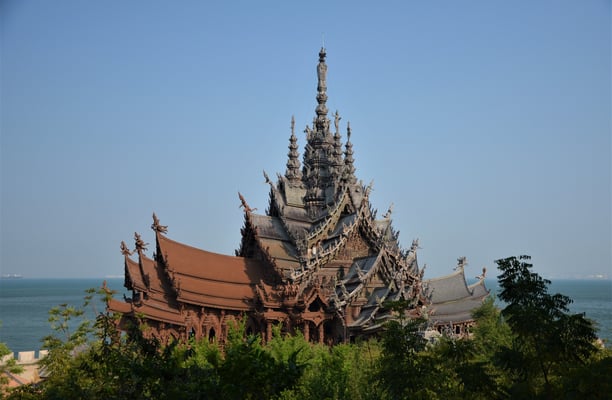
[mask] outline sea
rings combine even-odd
[[[115,297],[122,298],[126,292],[123,286],[123,278],[101,279],[0,279],[0,342],[5,343],[9,349],[15,352],[38,350],[43,348],[43,338],[53,333],[48,320],[50,309],[64,304],[76,307],[82,306],[86,290],[92,288],[100,288],[105,280],[110,289],[117,291]],[[561,293],[573,299],[570,308],[572,312],[585,314],[587,318],[595,321],[599,337],[603,340],[607,347],[612,348],[612,280],[553,280],[549,288],[549,293]],[[98,298],[85,309],[85,317],[93,320],[97,314],[106,310],[102,300]],[[487,280],[486,284],[493,294],[498,292],[497,280]]]

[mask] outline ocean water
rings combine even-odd
[[[548,290],[550,294],[559,293],[568,296],[574,301],[569,306],[571,313],[584,313],[587,318],[595,322],[598,336],[603,339],[606,347],[612,348],[612,280],[579,280],[564,279],[560,280],[552,280]],[[485,283],[492,293],[497,293],[499,288],[496,280],[490,280],[486,279]],[[499,300],[495,301],[500,304]]]
[[[104,279],[25,279],[0,279],[0,342],[5,343],[13,352],[37,350],[42,349],[42,339],[53,332],[48,321],[50,309],[63,304],[81,307],[86,295],[85,291],[90,288],[101,288]],[[96,314],[105,310],[105,305],[100,299],[96,299],[86,310],[86,317],[93,320]],[[121,297],[124,292],[123,285],[123,278],[117,279],[107,279],[107,286],[119,292],[117,296]]]
[[[0,279],[0,342],[4,342],[14,352],[37,350],[42,349],[42,338],[52,333],[48,319],[48,311],[53,307],[63,304],[78,306],[82,305],[86,288],[100,288],[104,279]],[[598,335],[605,340],[608,347],[612,347],[612,280],[557,280],[552,282],[548,292],[565,294],[575,300],[571,305],[572,312],[584,313],[597,323]],[[120,298],[125,291],[123,287],[123,278],[107,280],[107,285],[119,293],[115,296]],[[104,311],[105,305],[99,300],[94,302],[87,310],[87,316],[92,320],[98,312]],[[498,289],[496,280],[487,280],[486,284],[495,294]]]

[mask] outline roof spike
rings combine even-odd
[[[291,122],[291,132],[289,148],[288,159],[286,166],[285,176],[290,182],[295,184],[300,182],[302,178],[301,167],[299,159],[299,154],[298,149],[297,138],[295,134],[295,119],[292,115]],[[308,131],[308,127],[305,129]]]
[[[241,203],[242,204],[238,207],[244,209],[245,213],[250,213],[256,210],[256,208],[254,209],[250,207],[243,196],[239,191],[238,193]]]
[[[153,223],[150,228],[157,232],[162,233],[167,233],[167,226],[165,226],[161,225],[158,218],[155,213],[154,211],[152,215],[153,221]]]
[[[462,271],[467,264],[467,258],[464,256],[457,258],[457,265],[455,268],[455,270],[459,270],[460,268]]]
[[[355,176],[355,171],[353,155],[352,144],[350,141],[351,134],[350,121],[347,124],[347,143],[346,141],[344,156],[345,154],[344,161],[345,167],[343,179],[346,182],[350,184],[355,184],[357,180]]]
[[[265,183],[270,184],[272,183],[268,175],[265,170],[263,170],[263,174],[265,179]]]
[[[146,251],[149,244],[144,242],[141,237],[136,231],[134,234],[135,246],[135,250],[139,253],[143,252],[141,251]]]
[[[332,151],[333,159],[332,173],[334,181],[342,177],[342,173],[344,162],[343,157],[342,144],[342,140],[341,135],[339,129],[339,123],[341,119],[338,111],[336,110],[334,117],[335,132],[333,144],[333,153]]]
[[[123,241],[121,241],[120,250],[121,248],[121,253],[125,256],[129,256],[133,254],[133,251],[130,251],[125,242]]]

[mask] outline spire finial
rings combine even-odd
[[[316,130],[324,132],[328,129],[329,121],[327,117],[328,110],[326,106],[327,95],[326,92],[326,80],[327,66],[325,62],[326,55],[326,51],[324,47],[322,47],[319,53],[319,63],[317,67],[318,84],[317,89],[318,92],[316,97],[318,104],[316,108]]]
[[[293,137],[294,135],[295,123],[295,119],[293,115],[292,114],[291,121],[291,133]]]
[[[344,162],[345,166],[343,180],[348,183],[353,184],[356,182],[354,162],[353,155],[352,144],[350,141],[351,133],[350,122],[347,122],[347,141],[345,145]]]
[[[286,168],[285,176],[291,183],[296,184],[301,181],[302,177],[301,169],[299,158],[298,147],[297,142],[297,138],[295,134],[295,119],[292,115],[291,122],[291,135],[289,140],[290,142],[289,147],[288,160],[286,165],[287,169]],[[309,129],[307,125],[306,132],[309,132]]]

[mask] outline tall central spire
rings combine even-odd
[[[316,100],[317,98],[316,114],[313,121],[312,129],[306,127],[307,142],[304,153],[302,178],[306,189],[305,204],[311,217],[315,218],[325,211],[327,206],[334,202],[339,185],[340,169],[344,164],[338,160],[341,155],[340,137],[335,138],[330,131],[330,121],[328,117],[327,98],[327,66],[325,62],[326,51],[323,46],[319,53],[319,61],[317,67],[318,82]],[[336,113],[335,118],[335,124],[338,125],[340,118]]]
[[[319,63],[317,67],[318,84],[317,89],[318,92],[316,97],[318,104],[316,108],[316,125],[315,130],[323,133],[327,133],[329,129],[329,119],[327,118],[328,110],[326,103],[328,97],[326,92],[327,88],[326,83],[327,66],[325,62],[326,52],[325,48],[323,46],[319,53]]]

